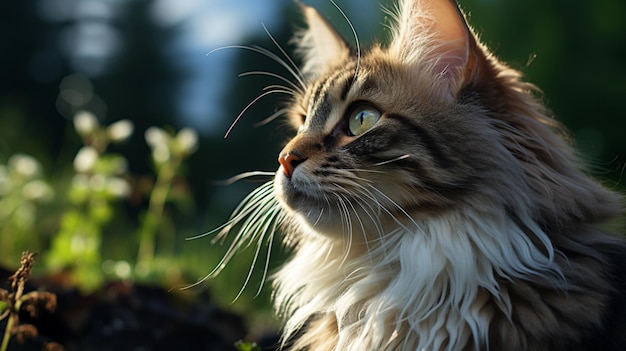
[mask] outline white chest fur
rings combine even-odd
[[[472,212],[453,212],[419,223],[414,230],[399,229],[371,242],[362,254],[352,254],[351,249],[321,236],[309,239],[300,244],[293,258],[276,275],[276,305],[286,317],[286,335],[290,335],[301,329],[311,316],[333,314],[337,321],[336,350],[457,350],[463,348],[471,338],[476,347],[486,341],[491,316],[482,308],[488,296],[504,313],[510,313],[511,305],[507,295],[500,290],[498,280],[532,275],[545,276],[559,284],[563,279],[558,268],[553,262],[554,250],[546,234],[530,219],[511,220],[506,214],[480,214]],[[524,231],[516,222],[524,226]]]

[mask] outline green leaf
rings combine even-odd
[[[238,351],[262,351],[262,349],[255,343],[246,342],[242,341],[235,342],[235,346]]]

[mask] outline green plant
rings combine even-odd
[[[9,159],[6,165],[0,163],[0,249],[2,260],[8,260],[16,248],[46,250],[46,267],[54,271],[69,268],[74,283],[84,290],[89,291],[98,288],[109,273],[119,278],[139,277],[153,279],[152,274],[158,270],[153,267],[158,245],[160,255],[164,252],[162,239],[168,233],[173,240],[173,228],[169,214],[166,210],[167,203],[187,197],[187,191],[179,192],[180,175],[184,160],[196,150],[197,136],[194,130],[184,128],[176,133],[155,127],[148,128],[144,136],[151,149],[151,157],[156,175],[155,180],[147,183],[141,181],[149,177],[134,177],[129,174],[126,158],[122,155],[110,152],[109,145],[126,141],[133,134],[133,124],[126,119],[107,125],[101,124],[91,112],[81,111],[74,116],[74,129],[81,138],[83,144],[73,157],[72,172],[68,174],[65,167],[55,173],[58,177],[53,179],[56,192],[42,177],[42,166],[34,157],[23,154],[16,154]],[[116,261],[102,258],[104,236],[112,227],[121,225],[127,234],[135,233],[138,250],[136,261],[132,261],[132,249]],[[139,228],[125,226],[116,204],[133,194],[138,195],[145,194],[148,198],[148,204],[139,221]],[[55,200],[48,221],[40,224],[35,216],[41,203]],[[46,239],[45,234],[51,235],[51,240]],[[134,190],[131,184],[138,185]]]
[[[0,247],[13,249],[13,252],[3,252],[5,263],[19,259],[14,253],[26,248],[39,249],[41,244],[41,240],[37,231],[38,208],[41,204],[50,202],[54,197],[54,191],[42,175],[42,166],[36,159],[28,155],[19,153],[10,156],[6,164],[0,164]]]
[[[131,188],[125,177],[127,170],[127,161],[122,155],[105,153],[110,143],[119,143],[129,138],[133,131],[133,124],[127,120],[122,120],[107,126],[100,125],[95,116],[87,112],[80,112],[74,118],[75,129],[82,138],[84,145],[76,154],[73,164],[75,172],[67,193],[70,206],[61,217],[58,233],[54,236],[47,262],[50,268],[58,269],[70,266],[73,270],[75,281],[80,287],[89,290],[99,287],[103,280],[101,250],[103,228],[114,218],[113,202],[129,196]]]
[[[235,344],[236,350],[241,351],[261,351],[262,349],[255,343],[246,342],[242,341],[237,341]]]
[[[152,159],[157,177],[149,197],[149,204],[144,216],[138,236],[140,241],[136,264],[136,272],[143,277],[149,274],[152,262],[154,258],[156,241],[161,226],[163,222],[165,205],[169,198],[175,178],[179,172],[183,161],[197,149],[197,134],[191,129],[185,128],[180,130],[177,134],[171,133],[157,127],[151,127],[146,130],[145,138],[152,151]]]

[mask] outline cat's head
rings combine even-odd
[[[306,80],[306,89],[295,97],[289,112],[291,123],[298,132],[280,153],[275,185],[277,196],[290,215],[302,228],[332,236],[358,234],[378,236],[396,227],[419,225],[419,221],[448,211],[469,208],[487,213],[494,211],[521,213],[548,222],[566,222],[572,220],[596,220],[611,200],[577,171],[577,161],[557,130],[558,124],[546,116],[544,108],[533,95],[534,86],[520,81],[519,73],[500,64],[476,38],[453,0],[405,0],[400,3],[389,45],[376,45],[365,52],[353,50],[314,9],[302,6],[309,27],[298,36],[299,49],[304,61],[302,73]]]

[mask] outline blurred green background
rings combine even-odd
[[[281,82],[269,77],[236,77],[246,71],[267,71],[289,76],[282,67],[263,56],[247,50],[212,50],[229,45],[259,45],[278,53],[262,25],[288,50],[293,27],[302,24],[294,2],[286,0],[116,0],[26,0],[4,2],[0,14],[0,71],[0,265],[15,266],[22,250],[40,251],[44,263],[38,268],[44,272],[64,266],[90,266],[85,274],[106,279],[135,279],[156,282],[169,288],[188,285],[212,271],[228,246],[212,246],[210,236],[192,241],[184,240],[224,224],[235,205],[264,179],[223,186],[215,182],[249,170],[276,170],[276,155],[290,133],[280,121],[256,129],[253,125],[280,109],[286,97],[271,95],[258,101],[243,117],[226,140],[222,137],[238,113],[268,85]],[[483,41],[501,58],[520,70],[544,91],[546,103],[569,129],[594,173],[610,187],[622,191],[626,148],[626,117],[624,106],[626,87],[626,2],[619,0],[524,0],[465,0],[460,2]],[[80,149],[95,142],[95,135],[75,132],[75,116],[86,112],[96,119],[102,134],[115,122],[123,119],[132,122],[134,132],[122,142],[107,140],[99,155],[98,167],[82,171],[73,164]],[[352,21],[362,42],[387,37],[384,15],[376,1],[336,0]],[[193,130],[197,133],[197,143],[181,154],[178,164],[161,164],[143,134],[153,125],[164,135]],[[231,303],[244,283],[252,258],[253,248],[232,262],[220,277],[205,284],[222,303]],[[230,307],[245,312],[264,310],[269,299],[268,285],[255,300],[264,261],[262,256],[244,295]],[[306,1],[316,7],[351,41],[351,31],[341,15],[328,0]],[[121,181],[126,187],[122,193],[95,191],[93,178]],[[149,240],[147,261],[138,253],[147,236]],[[161,203],[153,198],[158,191],[166,191]],[[33,181],[44,189],[32,196]],[[85,175],[91,179],[83,189],[78,185]],[[168,154],[173,161],[177,145],[172,144]],[[93,288],[101,279],[84,284],[86,289]],[[393,8],[392,1],[384,0],[382,6]],[[81,227],[81,223],[96,223],[95,227]],[[28,161],[37,169],[28,173]],[[81,253],[90,253],[90,258],[80,258]],[[276,246],[272,255],[281,256]]]

